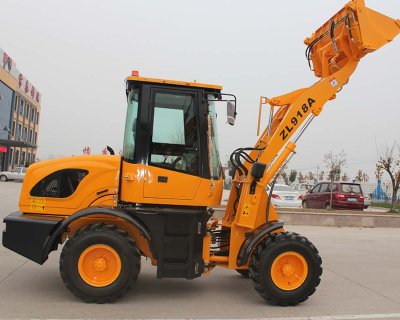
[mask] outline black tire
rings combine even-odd
[[[236,269],[236,271],[244,277],[247,278],[249,278],[249,270],[241,269]]]
[[[288,306],[289,305],[295,305],[308,299],[315,291],[320,282],[322,271],[321,265],[322,261],[317,250],[313,244],[304,237],[295,233],[289,233],[286,232],[273,235],[263,240],[256,248],[251,258],[250,265],[250,278],[252,279],[254,287],[265,300],[274,305]],[[292,290],[283,290],[274,283],[271,273],[272,266],[277,257],[286,252],[294,252],[302,256],[307,263],[308,271],[305,279],[299,287]]]
[[[0,181],[3,182],[9,181],[8,180],[8,179],[6,175],[1,175],[0,177]]]
[[[303,208],[309,208],[306,201],[303,201],[302,204]]]
[[[141,256],[133,239],[124,231],[118,228],[114,225],[109,225],[102,223],[100,224],[88,225],[76,232],[65,244],[60,257],[60,273],[66,287],[77,297],[86,302],[105,303],[114,301],[126,294],[135,282],[140,271]],[[81,255],[86,249],[95,245],[104,245],[113,249],[118,254],[120,261],[120,271],[113,282],[105,286],[95,286],[90,284],[83,279],[78,269],[78,262]]]

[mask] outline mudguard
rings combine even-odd
[[[283,228],[284,222],[279,222],[274,224],[266,223],[253,230],[251,233],[249,233],[246,239],[243,243],[240,249],[237,259],[237,264],[239,267],[244,265],[248,262],[251,253],[259,241],[266,237],[273,231]]]
[[[153,244],[150,233],[147,228],[139,219],[120,208],[114,208],[116,209],[97,207],[91,207],[80,211],[69,217],[31,214],[25,214],[18,211],[11,214],[4,219],[4,223],[6,224],[6,228],[3,232],[3,246],[39,264],[43,264],[47,259],[50,252],[56,250],[60,241],[61,236],[72,222],[78,219],[92,215],[105,214],[121,218],[139,229],[141,233],[148,242],[152,255],[156,257],[156,251]]]

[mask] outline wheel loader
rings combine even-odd
[[[272,189],[268,195],[265,189],[268,183],[272,188],[281,169],[295,153],[296,143],[313,119],[321,113],[326,102],[333,99],[348,81],[361,59],[391,41],[400,31],[400,20],[395,20],[366,7],[363,0],[352,0],[305,40],[307,60],[318,81],[313,85],[273,98],[260,97],[260,114],[266,105],[270,112],[269,120],[254,146],[236,149],[230,156],[232,188],[223,218],[215,219],[213,207],[220,205],[223,186],[223,175],[218,148],[216,120],[218,105],[227,104],[227,122],[233,126],[236,116],[236,96],[222,92],[222,86],[200,83],[141,77],[136,71],[126,78],[127,111],[122,155],[80,156],[44,161],[30,166],[27,171],[20,195],[19,210],[6,217],[2,241],[5,247],[41,265],[47,260],[49,254],[63,244],[60,260],[60,272],[65,285],[74,295],[87,302],[106,303],[122,297],[134,284],[140,272],[141,257],[146,257],[157,269],[157,277],[194,279],[210,272],[216,267],[232,269],[251,279],[257,292],[269,303],[285,306],[295,305],[308,299],[319,285],[322,272],[322,262],[316,247],[302,235],[286,231],[271,203]]]

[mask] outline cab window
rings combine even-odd
[[[199,152],[198,148],[199,144],[198,135],[198,119],[195,107],[195,95],[188,93],[176,93],[156,92],[153,99],[154,103],[153,116],[153,126],[150,150],[150,163],[151,165],[195,175],[199,175]]]

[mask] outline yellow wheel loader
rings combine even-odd
[[[6,225],[2,240],[4,246],[40,264],[46,261],[49,254],[65,242],[60,259],[60,273],[67,288],[76,296],[87,302],[105,303],[118,299],[131,288],[140,272],[141,256],[148,258],[157,269],[157,278],[180,278],[193,279],[211,271],[215,267],[229,268],[249,277],[262,297],[271,303],[285,306],[298,304],[314,293],[322,275],[321,259],[315,246],[302,235],[285,231],[271,202],[270,194],[265,192],[267,184],[273,186],[280,169],[294,154],[297,141],[312,120],[322,112],[324,104],[336,95],[348,81],[361,58],[388,43],[400,32],[400,21],[392,19],[366,7],[363,0],[352,0],[306,40],[306,55],[310,66],[320,80],[311,86],[272,98],[260,97],[260,111],[267,104],[270,111],[269,121],[254,147],[236,149],[230,157],[233,185],[223,218],[219,220],[214,217],[212,208],[220,204],[223,186],[223,175],[219,156],[216,122],[216,106],[219,101],[226,101],[229,124],[233,125],[236,117],[236,96],[222,93],[222,87],[217,85],[141,77],[135,71],[126,80],[127,110],[123,150],[123,155],[82,156],[46,161],[32,165],[27,170],[20,197],[19,210],[3,219]]]

